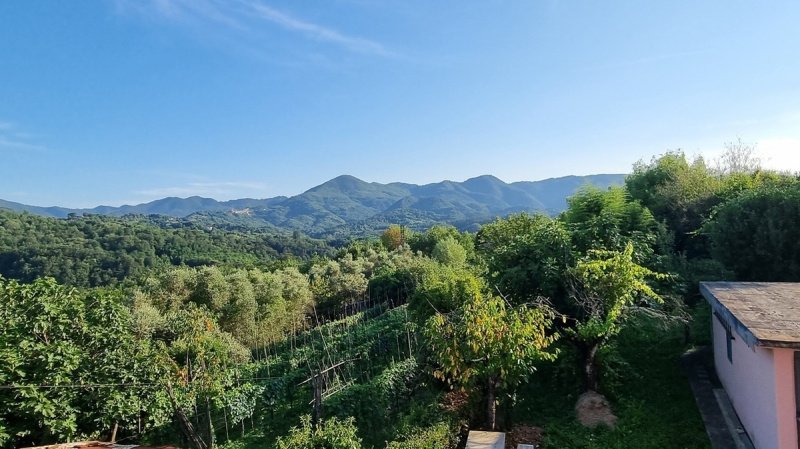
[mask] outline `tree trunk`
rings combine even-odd
[[[207,430],[207,440],[209,447],[216,447],[215,436],[215,432],[212,417],[210,403],[209,398],[206,398],[206,403],[207,409],[206,407]]]
[[[583,378],[584,391],[598,391],[599,385],[599,367],[597,363],[597,352],[600,346],[600,342],[596,341],[591,342],[584,342],[579,344],[579,348],[581,356],[581,366]]]
[[[487,400],[486,404],[487,408],[487,425],[489,428],[489,430],[495,430],[496,424],[496,385],[497,387],[496,378],[490,377],[487,382]]]

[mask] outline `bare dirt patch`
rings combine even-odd
[[[515,425],[506,435],[506,441],[505,445],[506,449],[516,449],[518,444],[525,444],[538,445],[541,443],[543,434],[543,429],[539,427],[526,425]]]

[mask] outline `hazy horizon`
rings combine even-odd
[[[20,203],[27,206],[42,207],[59,207],[71,209],[91,209],[97,207],[112,207],[135,206],[163,199],[172,198],[185,199],[196,197],[206,199],[210,199],[221,202],[244,199],[253,199],[258,200],[269,199],[277,197],[291,197],[302,194],[329,181],[344,176],[351,176],[370,184],[376,183],[385,185],[395,183],[410,184],[407,182],[400,180],[385,182],[373,181],[347,174],[342,174],[330,179],[322,181],[308,187],[301,191],[287,195],[278,195],[267,197],[235,197],[224,199],[216,198],[209,196],[196,195],[178,196],[169,196],[161,197],[146,201],[135,203],[105,204],[97,204],[85,206],[75,206],[60,204],[36,204]],[[627,175],[627,173],[593,173],[587,174],[568,175],[529,180],[507,181],[490,174],[486,174],[475,176],[460,180],[452,179],[445,179],[428,183],[419,184],[415,183],[409,183],[418,185],[433,184],[443,182],[456,182],[460,183],[468,180],[485,176],[493,176],[498,179],[507,184],[512,184],[518,182],[537,182],[574,176],[578,177],[589,176],[622,175]],[[0,198],[0,200],[12,201],[5,198]]]

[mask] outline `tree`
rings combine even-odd
[[[362,263],[364,259],[353,259],[351,254],[347,253],[341,260],[327,260],[322,263],[312,266],[309,272],[311,287],[320,309],[326,312],[330,312],[338,306],[356,301],[364,298],[367,291],[368,282],[364,272],[366,268]]]
[[[574,251],[579,254],[585,254],[590,250],[600,249],[622,251],[629,242],[633,243],[636,257],[640,263],[654,262],[654,256],[658,249],[659,235],[662,231],[650,211],[637,201],[630,199],[624,188],[612,187],[605,191],[592,187],[585,187],[568,199],[568,208],[560,217],[569,230]]]
[[[492,287],[498,289],[515,304],[522,304],[543,296],[555,300],[564,296],[563,285],[564,270],[572,264],[571,243],[570,235],[564,223],[543,215],[516,214],[504,219],[499,219],[482,227],[476,237],[476,247],[487,263],[488,269],[488,281]]]
[[[391,251],[396,249],[404,245],[406,241],[405,236],[405,230],[401,226],[397,225],[391,225],[385,230],[381,236],[381,241],[385,247]]]
[[[171,378],[168,361],[156,347],[146,340],[137,339],[133,331],[131,317],[118,294],[99,290],[81,291],[59,285],[52,279],[40,279],[27,286],[0,277],[0,361],[0,384],[14,386],[0,391],[0,445],[22,447],[77,439],[96,438],[118,425],[121,433],[137,429],[140,417],[145,430],[165,424],[169,420],[171,408],[164,392],[164,382]]]
[[[708,217],[713,207],[722,202],[718,194],[723,187],[723,181],[708,167],[702,158],[695,158],[690,164],[683,152],[677,151],[667,153],[646,164],[641,161],[634,165],[633,173],[626,178],[625,187],[631,198],[649,209],[658,221],[663,221],[674,236],[674,252],[685,253],[690,257],[700,257],[709,255],[706,243],[702,235],[698,236],[697,232]]]
[[[415,252],[419,251],[426,255],[432,256],[435,246],[440,242],[446,239],[451,238],[464,248],[468,259],[474,256],[474,235],[466,232],[463,233],[453,226],[449,225],[434,225],[424,233],[414,234],[407,239],[410,248]]]
[[[453,266],[461,266],[465,264],[467,257],[467,251],[452,237],[448,237],[436,243],[432,252],[433,258],[443,264]]]
[[[739,136],[735,141],[725,142],[725,150],[722,155],[718,158],[716,168],[717,172],[723,175],[727,175],[740,173],[747,174],[755,173],[761,169],[761,160],[758,156],[755,144],[743,142]]]
[[[425,334],[435,360],[441,367],[433,373],[436,377],[464,388],[482,384],[486,389],[486,417],[488,428],[494,429],[496,424],[497,389],[511,390],[535,370],[537,362],[555,359],[556,351],[548,351],[549,346],[556,340],[556,335],[549,332],[553,314],[546,308],[523,305],[512,309],[502,298],[477,296],[449,314],[437,313],[428,320],[425,327]]]
[[[597,363],[597,351],[620,331],[622,323],[630,317],[635,306],[663,302],[660,296],[646,283],[646,279],[663,279],[667,277],[639,265],[634,261],[633,245],[629,242],[623,251],[591,250],[587,256],[579,260],[572,272],[573,284],[571,290],[571,299],[579,308],[581,312],[576,324],[569,332],[578,347],[582,362],[582,370],[585,390],[597,391],[599,386],[599,371]]]
[[[751,190],[720,205],[704,228],[711,242],[713,256],[736,274],[736,279],[747,281],[800,281],[800,184],[793,185],[766,185]]]
[[[408,309],[414,321],[422,327],[428,318],[436,313],[447,314],[457,309],[466,303],[477,299],[483,294],[484,284],[481,279],[464,267],[452,267],[440,264],[432,260],[424,258],[411,269],[410,277],[413,284]]]
[[[174,384],[174,390],[178,404],[203,410],[200,420],[206,443],[213,448],[215,436],[213,410],[225,406],[227,398],[231,395],[239,396],[243,390],[234,389],[239,385],[238,379],[250,360],[251,352],[230,334],[220,329],[211,313],[203,306],[190,303],[182,309],[166,313],[163,327],[155,331],[153,339],[160,343],[170,358],[173,369],[178,373],[179,379]],[[248,382],[242,382],[253,401],[263,389]]]

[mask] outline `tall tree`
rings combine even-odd
[[[679,253],[686,253],[689,257],[708,256],[708,248],[703,236],[696,234],[702,224],[708,217],[713,207],[722,202],[718,194],[723,187],[721,179],[708,167],[701,157],[689,162],[683,152],[677,151],[667,153],[646,163],[640,162],[634,165],[633,173],[626,178],[625,187],[632,199],[637,201],[650,210],[657,220],[664,222],[669,230],[674,233],[674,250]]]
[[[426,322],[425,332],[433,357],[441,368],[434,372],[434,376],[463,388],[476,385],[485,387],[486,419],[488,427],[493,430],[496,426],[497,389],[512,390],[530,374],[535,371],[538,362],[555,359],[556,352],[548,349],[557,336],[549,332],[553,315],[547,308],[522,305],[513,309],[502,298],[477,296],[449,314],[437,313]]]
[[[572,273],[571,298],[580,310],[576,325],[568,331],[577,345],[582,361],[584,387],[588,390],[597,391],[599,386],[599,371],[597,361],[598,350],[620,331],[622,323],[630,318],[634,307],[663,302],[661,298],[647,283],[647,279],[664,279],[666,275],[656,273],[637,264],[634,260],[633,245],[629,242],[623,251],[591,250],[587,256],[579,260]]]
[[[736,279],[750,281],[800,281],[800,184],[793,185],[767,185],[750,190],[728,201],[717,208],[712,218],[704,228],[712,243],[712,255],[735,273]]]
[[[618,187],[602,190],[587,186],[568,199],[568,209],[559,217],[567,226],[570,232],[573,249],[577,254],[585,254],[590,250],[623,250],[629,242],[633,243],[636,257],[640,263],[655,263],[655,255],[657,251],[670,251],[658,247],[662,230],[650,211],[637,201],[631,199],[625,189]]]
[[[163,354],[147,341],[136,338],[131,317],[118,294],[96,290],[82,291],[59,285],[52,279],[40,279],[27,285],[0,278],[0,365],[0,384],[12,387],[0,390],[0,445],[21,447],[60,442],[82,438],[99,438],[118,424],[121,433],[135,431],[141,421],[145,429],[165,424],[169,419],[171,408],[164,392],[164,384],[170,377],[170,366]]]
[[[490,285],[517,304],[529,302],[539,297],[546,297],[555,300],[564,297],[563,285],[565,269],[572,265],[571,237],[564,223],[543,215],[516,214],[504,219],[499,219],[482,227],[476,237],[476,247],[486,262],[488,269],[488,280]]]

